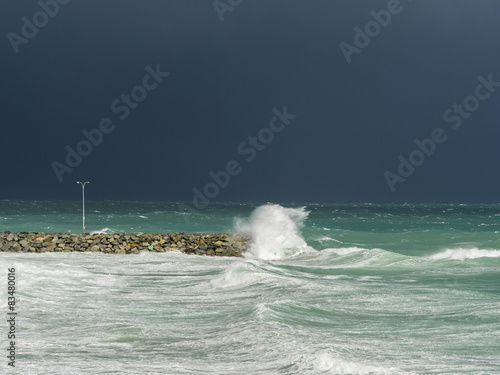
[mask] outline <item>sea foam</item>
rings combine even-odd
[[[311,361],[315,368],[315,372],[326,373],[357,375],[386,374],[391,375],[396,373],[403,374],[404,372],[398,369],[392,368],[387,368],[345,360],[325,352],[316,355]]]
[[[260,206],[255,209],[247,221],[239,220],[236,224],[236,228],[238,232],[251,236],[252,240],[249,248],[245,254],[248,257],[268,260],[292,257],[313,250],[307,244],[299,231],[308,215],[305,207],[297,208],[289,208],[274,204]]]
[[[102,234],[108,234],[113,232],[111,228],[106,228],[108,227],[93,231],[89,234],[93,235]]]
[[[431,256],[431,259],[438,260],[444,259],[457,260],[475,259],[482,258],[500,258],[500,250],[489,250],[474,248],[456,248],[454,249],[447,249]]]

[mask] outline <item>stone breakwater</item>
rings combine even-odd
[[[21,252],[32,253],[55,252],[99,252],[113,254],[137,254],[142,251],[157,252],[166,252],[176,250],[188,254],[215,256],[230,256],[241,257],[249,243],[249,238],[234,233],[204,234],[186,234],[182,232],[173,234],[103,234],[87,235],[64,233],[12,233],[8,231],[0,234],[0,252]]]

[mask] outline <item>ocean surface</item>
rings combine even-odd
[[[148,233],[237,231],[253,235],[252,245],[244,258],[201,257],[174,252],[131,255],[112,255],[89,253],[0,254],[0,342],[2,349],[0,373],[5,374],[434,374],[500,374],[500,205],[438,205],[312,204],[212,203],[202,211],[180,208],[178,203],[158,202],[87,201],[86,206],[86,230],[93,233],[136,232]],[[0,231],[82,232],[81,202],[47,201],[0,201]],[[16,269],[16,368],[8,367],[7,268]]]

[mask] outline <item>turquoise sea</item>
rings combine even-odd
[[[177,252],[112,255],[88,253],[0,254],[0,343],[3,353],[0,360],[1,374],[372,374],[500,374],[500,205],[436,204],[331,204],[211,203],[203,210],[186,209],[175,202],[87,201],[86,206],[86,230],[91,233],[136,232],[150,233],[238,231],[252,235],[252,245],[244,258],[198,257]],[[81,201],[0,201],[0,231],[82,232]],[[16,269],[16,368],[7,365],[7,268]]]

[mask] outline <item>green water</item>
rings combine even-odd
[[[268,206],[257,204],[220,203],[196,212],[180,213],[177,203],[153,202],[107,202],[88,202],[87,229],[91,232],[218,232],[237,230],[249,232],[255,240],[245,259],[189,256],[176,252],[162,254],[112,255],[83,253],[35,254],[0,253],[0,312],[7,309],[6,281],[8,268],[15,267],[18,289],[18,353],[15,370],[7,367],[7,357],[0,365],[12,374],[206,374],[500,374],[500,262],[499,225],[500,205],[446,205],[296,204]],[[0,231],[80,232],[81,228],[81,202],[37,202],[1,201],[0,206]],[[6,334],[0,336],[2,347],[7,345]],[[7,333],[6,318],[0,330]]]

